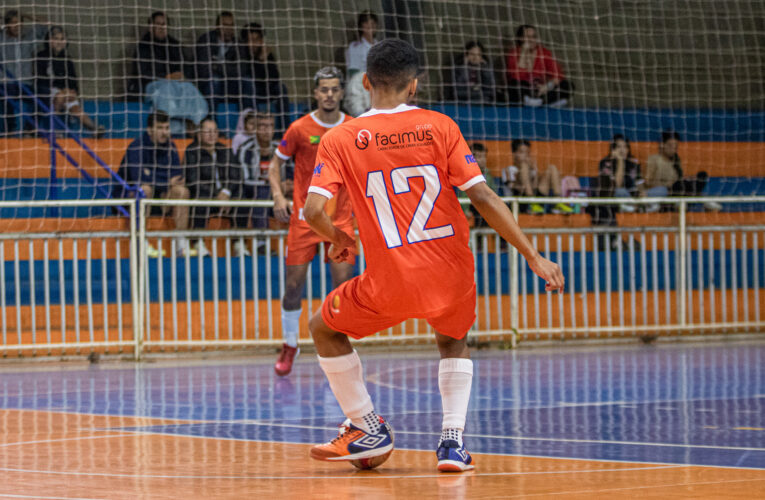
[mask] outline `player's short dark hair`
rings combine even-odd
[[[530,148],[531,146],[530,142],[528,140],[524,139],[514,139],[511,143],[511,151],[514,153],[518,151],[520,147],[525,145],[526,146]]]
[[[476,152],[484,152],[484,154],[487,150],[486,146],[483,143],[479,142],[474,142],[470,144],[470,147],[471,151]]]
[[[679,133],[673,130],[664,130],[661,135],[661,143],[665,143],[672,139],[674,139],[678,141],[681,141],[681,137],[680,137]]]
[[[155,11],[150,15],[149,20],[148,19],[149,24],[154,24],[156,20],[156,18],[160,17],[160,16],[165,18],[166,25],[170,26],[170,21],[165,12],[161,11]]]
[[[252,22],[245,25],[242,29],[240,35],[242,41],[246,41],[249,34],[252,33],[259,34],[263,39],[265,36],[264,31],[262,27],[258,22]]]
[[[215,23],[216,26],[220,25],[220,22],[222,18],[227,17],[233,18],[234,16],[232,12],[230,11],[221,11],[216,18]]]
[[[313,87],[317,88],[320,80],[337,78],[340,82],[341,87],[344,87],[344,76],[341,70],[334,66],[324,66],[316,72],[313,78]]]
[[[157,110],[149,114],[147,118],[147,127],[153,127],[155,123],[169,123],[170,119],[169,115],[163,111]]]
[[[401,91],[416,77],[419,67],[419,56],[416,49],[406,41],[393,38],[389,38],[376,43],[370,48],[367,58],[366,74],[373,87],[385,87]]]

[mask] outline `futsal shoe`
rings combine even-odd
[[[345,420],[341,426],[337,437],[325,444],[314,446],[309,453],[312,459],[327,461],[350,461],[388,454],[392,451],[394,445],[392,428],[383,418],[378,416],[381,428],[378,434],[370,434],[353,425],[349,419]]]
[[[444,440],[440,445],[436,452],[438,460],[437,470],[444,472],[461,472],[474,469],[475,462],[465,448],[459,444],[456,440]]]
[[[276,374],[280,376],[286,376],[291,372],[295,358],[297,357],[300,351],[298,347],[292,347],[285,343],[282,347],[282,349],[274,367]]]

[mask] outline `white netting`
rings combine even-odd
[[[223,136],[231,139],[242,104],[269,107],[276,116],[277,136],[288,122],[311,108],[311,75],[324,64],[335,64],[345,70],[345,49],[357,36],[357,15],[367,9],[379,18],[378,38],[396,35],[410,40],[422,51],[423,69],[418,103],[447,113],[457,120],[468,139],[483,142],[488,150],[488,167],[497,178],[512,162],[510,139],[528,138],[541,172],[554,163],[562,176],[577,176],[583,188],[596,186],[599,161],[609,154],[609,140],[618,132],[628,137],[645,176],[662,130],[672,129],[680,135],[679,155],[684,177],[707,171],[710,178],[701,194],[752,194],[765,192],[763,157],[765,150],[763,2],[694,0],[673,3],[656,0],[611,2],[548,1],[523,3],[448,1],[429,2],[388,0],[350,3],[333,0],[295,1],[191,1],[123,2],[118,6],[85,0],[36,1],[14,5],[7,3],[1,55],[4,68],[20,78],[43,105],[56,107],[53,118],[5,72],[3,89],[5,114],[0,128],[9,136],[0,143],[2,166],[0,193],[4,200],[106,197],[118,181],[104,166],[116,172],[128,143],[143,133],[151,103],[136,72],[137,45],[149,30],[149,16],[156,11],[165,12],[169,36],[178,40],[184,63],[172,69],[192,87],[171,87],[170,96],[189,91],[186,111],[161,103],[179,116],[171,125],[181,153],[188,142],[185,121],[196,123],[211,104]],[[258,23],[279,73],[278,82],[250,87],[223,82],[214,101],[193,94],[207,83],[204,65],[197,59],[199,38],[215,28],[217,15],[229,10],[237,39],[246,23]],[[508,87],[507,55],[514,48],[516,27],[523,24],[534,25],[541,44],[551,51],[570,87],[555,99],[563,108],[539,105],[536,95],[518,96],[518,87]],[[56,98],[35,73],[39,58],[50,25],[62,25],[68,44],[66,49],[77,73],[79,98]],[[470,41],[481,42],[487,71],[464,71],[465,46]],[[45,213],[38,210],[3,209],[5,218],[76,215],[71,212]],[[45,133],[53,126],[61,151],[52,166],[49,139]],[[92,156],[74,138],[95,136],[91,126],[101,126],[100,139],[84,141]],[[13,10],[22,22],[20,37],[14,34]],[[755,210],[761,207],[743,203],[728,210]],[[477,84],[475,79],[494,80],[494,86]],[[77,215],[98,215],[80,210]],[[143,75],[145,85],[153,75]]]

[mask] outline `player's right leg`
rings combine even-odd
[[[282,377],[290,373],[295,359],[299,353],[298,342],[300,317],[302,313],[302,298],[309,262],[285,266],[285,289],[281,304],[281,313],[283,344],[280,354],[274,366],[275,372]]]
[[[347,419],[340,427],[340,431],[337,437],[327,443],[315,446],[311,449],[310,456],[318,460],[333,461],[352,460],[375,457],[391,452],[393,448],[393,433],[386,421],[375,413],[373,404],[364,382],[362,365],[357,352],[353,349],[346,335],[336,331],[327,325],[322,317],[322,312],[318,311],[310,320],[309,327],[317,350],[319,363],[341,408]]]

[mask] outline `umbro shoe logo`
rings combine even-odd
[[[364,448],[372,449],[376,447],[384,441],[388,437],[384,435],[368,435],[368,434],[360,439],[353,442],[354,445]]]

